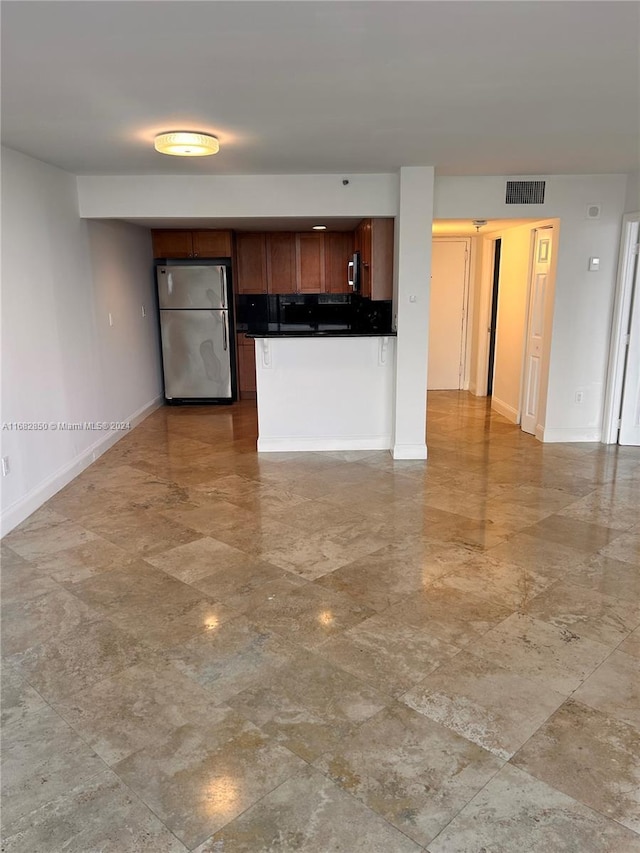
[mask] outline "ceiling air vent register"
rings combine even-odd
[[[506,186],[506,204],[543,204],[545,195],[545,181],[507,181]]]

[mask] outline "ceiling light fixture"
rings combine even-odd
[[[327,226],[325,225],[316,225],[312,227],[312,230],[318,231],[322,231],[327,230]]]
[[[188,132],[179,132],[175,131],[160,134],[156,136],[154,146],[157,151],[164,154],[178,156],[207,156],[215,154],[219,151],[219,143],[217,137],[207,134]]]
[[[475,219],[471,222],[475,227],[477,232],[479,232],[480,228],[486,225],[487,225],[487,220],[481,219]]]

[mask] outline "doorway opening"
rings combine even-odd
[[[494,373],[495,363],[495,352],[499,288],[501,246],[502,242],[501,238],[497,238],[494,244],[493,273],[491,308],[491,317],[489,331],[490,336],[489,341],[488,366],[487,387],[487,396],[491,397],[493,390]]]
[[[489,220],[478,232],[472,220],[434,220],[432,250],[432,278],[429,351],[428,390],[468,391],[473,396],[486,398],[492,410],[523,430],[542,440],[544,434],[559,227],[559,219]],[[442,265],[442,258],[445,254],[451,262],[450,269]],[[467,276],[466,295],[458,283]],[[457,240],[461,248],[458,259],[453,248]],[[466,255],[462,251],[463,238],[467,241]]]

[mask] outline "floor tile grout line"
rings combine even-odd
[[[586,803],[577,797],[566,792],[549,782],[544,780],[529,768],[524,768],[511,762],[515,755],[506,763],[535,779],[542,784],[561,794],[602,817],[619,825],[636,835],[640,836],[640,831],[633,829],[611,815],[605,813],[592,805]]]
[[[155,812],[116,772],[95,750],[88,742],[85,737],[60,714],[58,710],[45,700],[43,700],[51,711],[67,726],[73,731],[75,735],[96,757],[104,766],[94,774],[87,779],[81,784],[86,785],[99,776],[107,771],[118,779],[121,784],[129,790],[131,796],[147,808],[156,818],[165,829],[180,843],[183,844],[174,834],[165,823]],[[29,815],[58,799],[68,798],[74,788],[72,786],[66,793],[50,799],[28,812]],[[39,713],[36,710],[34,714]]]

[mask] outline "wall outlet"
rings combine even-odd
[[[582,404],[584,401],[584,392],[582,391],[577,391],[575,394],[575,400],[576,404]]]
[[[10,466],[9,455],[1,458],[1,466],[2,476],[8,476],[10,472]]]

